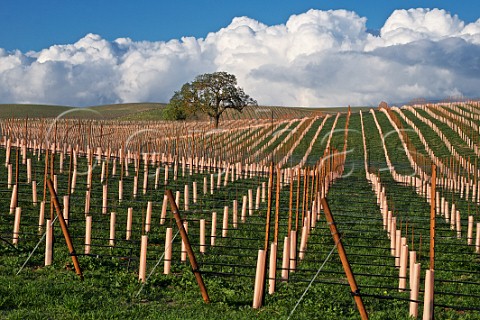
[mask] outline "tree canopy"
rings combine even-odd
[[[225,72],[216,72],[214,73],[208,73],[198,76],[191,82],[184,84],[179,92],[177,90],[171,99],[164,115],[171,115],[170,119],[174,118],[179,120],[188,116],[194,114],[198,111],[205,113],[214,120],[215,127],[218,128],[220,117],[226,109],[234,109],[241,112],[246,105],[257,105],[257,102],[245,93],[243,89],[237,86],[236,76]]]

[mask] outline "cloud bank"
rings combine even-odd
[[[407,101],[413,98],[435,99],[453,95],[478,97],[480,85],[480,19],[467,25],[456,16],[439,9],[411,9],[394,11],[376,36],[366,31],[366,18],[345,10],[326,11],[312,10],[302,14],[291,16],[285,24],[269,26],[247,17],[235,17],[228,26],[201,38],[186,37],[165,42],[136,42],[124,37],[110,42],[95,34],[88,34],[74,44],[55,45],[38,52],[8,52],[0,48],[0,103],[38,103],[83,106],[113,103],[154,101],[166,103],[177,89],[200,73],[225,71],[236,74],[240,86],[262,105],[311,106],[376,105],[380,101]]]

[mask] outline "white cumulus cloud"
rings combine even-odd
[[[385,24],[380,31],[381,37],[388,44],[403,44],[422,39],[426,39],[437,40],[446,37],[457,35],[464,27],[464,22],[459,19],[456,15],[452,16],[444,10],[435,9],[431,10],[419,8],[420,9],[400,10],[395,11],[387,20]]]
[[[84,106],[111,103],[151,101],[167,102],[176,90],[199,74],[223,70],[235,74],[241,87],[261,104],[300,106],[373,105],[382,100],[401,102],[420,97],[432,99],[461,94],[472,97],[477,96],[480,84],[480,20],[467,25],[457,16],[440,9],[425,9],[395,10],[375,37],[366,30],[366,18],[348,10],[310,11],[292,16],[283,24],[269,26],[248,17],[237,17],[227,26],[202,38],[185,37],[164,42],[137,42],[125,37],[109,41],[96,34],[88,34],[74,44],[55,45],[40,51],[23,53],[19,51],[8,52],[0,48],[0,103],[42,103]]]

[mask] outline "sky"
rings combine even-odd
[[[381,100],[403,102],[416,98],[439,99],[454,95],[477,97],[480,86],[480,2],[476,0],[458,1],[402,1],[398,0],[380,1],[337,0],[307,1],[299,0],[281,1],[191,1],[47,0],[42,1],[0,0],[0,103],[38,103],[82,106],[129,102],[167,102],[176,90],[200,73],[225,71],[235,74],[241,87],[262,105],[308,106],[375,105]]]

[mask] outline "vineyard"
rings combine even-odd
[[[225,113],[220,129],[213,129],[208,121],[175,122],[45,118],[6,119],[1,121],[0,160],[0,319],[76,319],[80,318],[203,319],[355,319],[368,317],[372,319],[480,319],[480,167],[480,103],[473,101],[464,102],[377,108],[361,112],[346,111],[330,114],[282,108],[249,108],[241,115]]]

